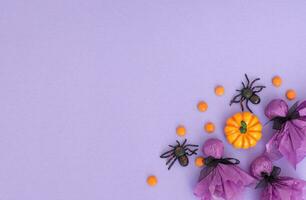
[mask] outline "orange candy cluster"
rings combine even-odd
[[[297,97],[295,90],[291,89],[289,89],[287,90],[285,95],[288,100],[292,100],[296,99],[296,95]],[[279,76],[274,76],[272,79],[272,84],[276,87],[280,87],[282,84],[282,78]]]

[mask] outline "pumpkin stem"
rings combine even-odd
[[[247,131],[247,125],[245,121],[241,121],[241,125],[239,129],[240,131],[240,133],[245,134]]]

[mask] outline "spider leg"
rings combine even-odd
[[[245,97],[242,97],[240,101],[241,110],[244,111],[244,107],[242,102],[245,100]]]
[[[171,161],[172,160],[175,158],[174,153],[173,156],[169,159],[168,160],[166,163],[167,166]]]
[[[187,140],[188,139],[185,139],[181,146],[184,146],[186,144]]]
[[[199,145],[188,144],[183,147],[199,147]]]
[[[186,151],[195,152],[199,149],[197,148],[193,150],[189,149],[190,148],[185,148]]]
[[[265,88],[267,87],[263,86],[254,86],[252,89],[254,93],[257,93],[261,91]],[[259,90],[254,90],[254,89],[258,89]]]
[[[167,158],[171,156],[173,154],[174,150],[173,149],[171,150],[166,152],[161,155],[160,158]]]
[[[193,151],[189,149],[185,149],[190,151],[190,153],[186,152],[186,155],[190,156],[195,154],[196,156],[197,154],[197,152],[196,152],[198,149],[193,150]]]
[[[257,93],[261,92],[264,88],[260,88],[257,90],[253,91],[253,93]]]
[[[240,100],[236,100],[238,101],[232,101],[230,102],[230,106],[234,103],[240,103]]]
[[[259,88],[266,88],[266,86],[256,86],[252,87],[252,89]]]
[[[172,145],[168,145],[169,147],[174,148],[176,147]]]
[[[180,142],[177,140],[176,141],[179,147],[180,146],[181,146]]]
[[[253,84],[257,81],[261,79],[259,78],[257,78],[253,80],[250,85],[250,88],[252,88]]]
[[[237,95],[231,100],[230,105],[231,107],[232,103],[239,103],[241,101],[235,99],[241,96],[241,94],[239,94]]]
[[[247,82],[247,87],[249,87],[250,82],[248,77],[246,73],[245,75]]]
[[[231,100],[230,105],[231,107],[232,103],[240,103],[240,100],[236,100],[238,101],[232,101]]]
[[[189,148],[185,148],[186,151],[191,151],[189,152],[197,151],[199,149],[192,150]]]
[[[248,110],[252,113],[253,113],[251,109],[250,109],[248,104],[249,102],[249,100],[246,100],[246,106]]]
[[[177,159],[177,156],[171,163],[168,168],[169,171],[170,169],[173,165]]]
[[[241,82],[243,86],[243,88],[246,88],[245,84],[243,83],[245,82]]]

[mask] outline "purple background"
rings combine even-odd
[[[181,168],[176,164],[169,173],[164,162],[159,156],[176,139],[175,128],[178,124],[184,124],[188,131],[187,138],[193,143],[201,144],[209,137],[224,138],[222,129],[226,118],[239,110],[239,106],[227,106],[246,71],[251,78],[262,77],[261,83],[269,87],[261,93],[262,103],[258,106],[252,106],[263,122],[268,121],[263,115],[263,110],[268,101],[276,97],[283,97],[287,88],[295,88],[299,99],[305,99],[306,53],[306,4],[305,0],[289,1],[239,1],[173,0],[169,1],[117,0],[27,0],[1,0],[0,6],[0,200],[106,200],[110,199],[117,200],[127,199],[136,200],[178,200],[195,199],[192,192],[200,170],[193,165],[193,158],[188,168]],[[241,159],[241,167],[247,170],[252,159],[262,152],[265,143],[271,136],[271,129],[268,125],[264,130],[264,137],[255,148],[245,151],[235,150],[226,143],[226,156],[233,156]],[[283,168],[282,174],[306,179],[306,161],[302,162],[295,171],[283,159],[276,163]],[[279,90],[271,86],[271,77],[278,73],[285,82]],[[216,125],[216,133],[209,135],[203,132],[203,123],[213,121]],[[154,173],[160,181],[154,189],[146,185],[146,176]],[[202,99],[208,102],[209,110],[205,113],[199,113],[196,108],[197,102]],[[217,84],[225,85],[226,94],[217,98],[212,91]],[[248,188],[245,193],[247,199],[256,200],[259,192]]]

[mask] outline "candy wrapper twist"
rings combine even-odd
[[[285,101],[279,99],[275,99],[270,102],[265,109],[265,114],[273,123],[273,129],[276,131],[272,137],[266,145],[266,151],[265,155],[269,157],[272,161],[277,160],[284,156],[294,167],[306,156],[306,100],[299,104],[297,102],[289,109]]]
[[[251,174],[258,179],[258,183],[256,189],[262,188],[262,191],[260,200],[305,200],[305,188],[306,182],[302,180],[289,177],[284,177],[280,176],[281,168],[274,166],[269,158],[265,156],[260,156],[253,161],[251,165]]]
[[[232,158],[223,158],[224,150],[224,146],[221,140],[215,139],[208,139],[204,144],[202,148],[203,153],[207,156],[205,160],[205,164],[206,166],[202,169],[199,180],[194,190],[194,194],[202,200],[222,199],[227,200],[236,200],[245,187],[250,185],[256,182],[256,180],[237,166],[239,164],[239,160]]]

